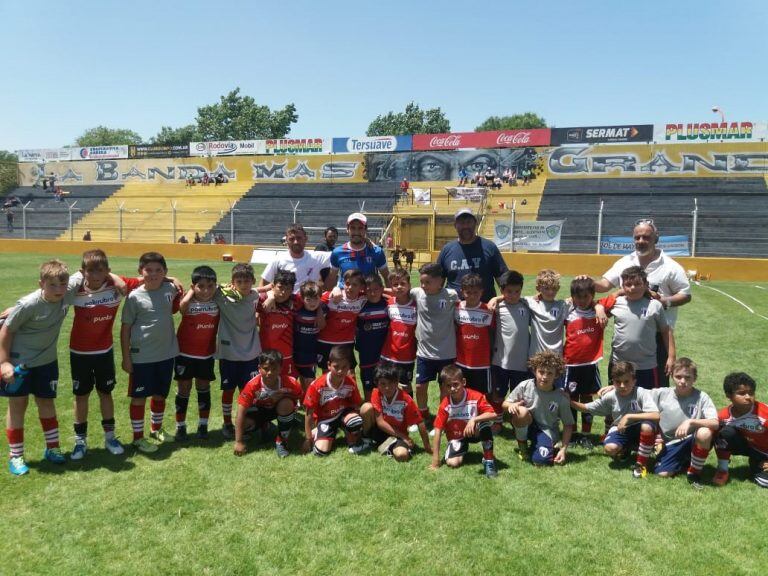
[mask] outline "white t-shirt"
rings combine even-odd
[[[658,292],[665,297],[670,297],[678,293],[691,294],[689,281],[682,266],[660,251],[659,257],[648,264],[645,268],[649,284],[652,288],[658,286]],[[640,265],[637,252],[633,252],[619,259],[603,276],[608,281],[617,289],[621,283],[621,273],[627,268]],[[674,328],[676,322],[678,311],[677,307],[672,307],[664,311],[666,319],[670,327]]]
[[[298,293],[302,283],[308,280],[311,280],[322,283],[320,270],[330,267],[330,252],[311,252],[305,250],[303,254],[300,258],[293,258],[288,250],[278,253],[274,259],[268,264],[262,273],[261,278],[268,283],[272,282],[277,271],[281,269],[294,272],[296,275],[296,283],[294,287],[294,293]]]

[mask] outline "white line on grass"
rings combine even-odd
[[[768,320],[768,317],[761,315],[763,314],[756,313],[753,309],[743,302],[739,300],[733,296],[723,291],[716,288],[699,283],[696,283],[700,286],[712,290],[721,294],[729,298],[737,303],[742,306],[751,313],[765,320]]]
[[[754,287],[762,290],[766,290],[766,288],[762,286],[756,285]]]

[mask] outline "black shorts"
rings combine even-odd
[[[358,411],[351,408],[348,408],[339,413],[336,417],[331,420],[325,420],[319,423],[315,430],[314,440],[325,439],[332,440],[336,438],[339,429],[344,427],[344,420],[347,414],[354,413]]]
[[[401,447],[407,449],[410,455],[412,451],[403,439],[391,436],[390,436],[377,427],[375,425],[370,434],[371,438],[378,448],[378,452],[383,455],[391,456],[395,448]]]
[[[375,378],[374,380],[376,368],[378,367],[378,364],[373,366],[363,367],[360,368],[360,377],[364,391],[372,390],[376,387]]]
[[[70,363],[73,393],[76,396],[85,396],[90,394],[95,387],[97,391],[107,394],[111,393],[115,388],[116,378],[113,348],[108,351],[97,354],[83,354],[70,352]]]
[[[315,379],[316,375],[317,366],[315,364],[309,365],[298,365],[294,364],[295,370],[301,377]]]
[[[264,408],[252,407],[247,410],[245,417],[253,422],[253,427],[259,428],[268,423],[276,420],[278,416],[275,408]]]
[[[591,365],[567,366],[565,374],[565,385],[567,390],[571,396],[578,395],[589,395],[594,394],[601,388],[601,381],[599,369],[597,364],[589,364]]]
[[[534,377],[531,373],[527,371],[508,370],[498,366],[492,365],[492,372],[493,392],[500,398],[506,398],[507,394],[523,381]]]
[[[195,358],[183,355],[179,355],[175,358],[174,375],[174,379],[178,381],[181,380],[189,380],[196,379],[210,382],[216,380],[214,370],[215,361],[214,357],[204,358]]]
[[[258,368],[259,362],[257,357],[256,359],[245,361],[236,361],[223,359],[219,360],[219,369],[221,377],[221,381],[220,386],[221,390],[233,390],[237,388],[242,390],[248,382],[258,374]]]
[[[328,372],[328,360],[331,349],[335,346],[340,346],[348,349],[351,364],[350,368],[353,370],[357,367],[357,362],[354,353],[353,344],[350,343],[346,344],[337,344],[322,342],[317,342],[316,353],[317,351],[317,364],[323,372]]]
[[[466,381],[466,386],[481,393],[487,395],[491,393],[490,368],[469,368],[462,366],[460,366],[464,377]]]
[[[160,396],[164,398],[168,396],[173,373],[173,368],[174,358],[161,361],[148,363],[133,363],[133,372],[129,377],[129,383],[128,396],[134,398],[145,398],[153,396]]]

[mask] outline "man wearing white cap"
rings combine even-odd
[[[385,254],[381,247],[374,245],[367,240],[367,217],[360,213],[351,213],[347,219],[347,229],[349,240],[342,245],[334,248],[330,259],[331,271],[328,277],[326,285],[333,285],[337,283],[339,287],[343,287],[343,277],[345,272],[350,269],[358,269],[366,276],[377,272],[381,274],[385,284],[388,284],[389,273]]]
[[[441,265],[447,274],[447,287],[461,292],[461,280],[464,275],[471,273],[478,273],[483,279],[483,291],[482,302],[488,302],[495,294],[494,280],[500,277],[508,269],[496,244],[491,241],[477,235],[477,221],[475,216],[469,208],[462,208],[455,213],[454,224],[458,236],[457,240],[449,242],[443,247],[436,262]]]

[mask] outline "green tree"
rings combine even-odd
[[[18,166],[16,154],[4,150],[0,150],[0,195],[3,195],[18,186]]]
[[[18,162],[18,158],[15,153],[3,150],[0,150],[0,162],[14,162],[12,163]]]
[[[367,130],[367,136],[402,135],[423,133],[430,134],[450,132],[450,123],[440,108],[422,110],[417,103],[410,102],[403,112],[396,113],[391,111],[384,115],[377,116],[370,124]]]
[[[491,116],[487,119],[474,130],[477,132],[484,131],[511,130],[545,128],[547,127],[545,119],[532,112],[527,112],[508,116]]]
[[[87,130],[77,138],[76,143],[79,146],[112,146],[117,145],[142,144],[142,139],[140,135],[132,130],[124,129],[114,129],[103,126],[99,126]]]
[[[221,97],[219,103],[209,105],[198,108],[197,123],[197,130],[202,140],[240,140],[274,138],[283,138],[290,132],[291,127],[298,119],[294,103],[286,105],[283,109],[271,111],[267,105],[258,105],[252,97],[240,95],[240,87]]]
[[[185,145],[191,142],[200,140],[200,135],[195,124],[191,124],[177,128],[173,128],[169,126],[163,126],[157,135],[150,139],[151,144],[168,146],[175,145]]]

